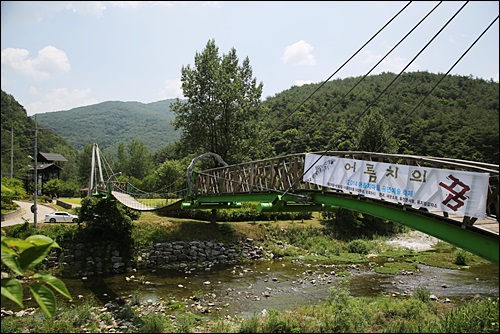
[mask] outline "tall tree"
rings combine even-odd
[[[369,113],[362,118],[358,128],[358,134],[354,141],[355,141],[354,145],[356,150],[363,151],[372,152],[395,153],[397,145],[395,139],[391,135],[391,130],[387,121],[378,108],[372,108]]]
[[[182,101],[178,99],[170,106],[176,117],[172,123],[176,129],[182,129],[180,142],[187,153],[202,154],[208,152],[216,153],[229,163],[236,163],[240,159],[249,157],[258,129],[258,122],[262,112],[260,101],[263,83],[256,84],[256,79],[252,77],[252,69],[247,56],[240,67],[234,47],[227,55],[220,56],[214,39],[208,41],[202,53],[196,53],[194,69],[189,65],[182,67],[181,76],[183,94],[188,101]]]
[[[148,150],[145,144],[141,141],[135,139],[130,142],[128,146],[128,150],[127,167],[124,172],[128,176],[132,176],[138,179],[142,179],[148,175],[153,169],[152,156]]]

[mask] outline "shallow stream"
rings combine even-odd
[[[345,280],[345,273],[349,273],[348,285],[351,296],[366,296],[391,295],[397,298],[411,295],[417,288],[424,287],[441,302],[458,303],[477,297],[499,297],[499,268],[495,263],[457,270],[453,270],[419,265],[419,270],[396,275],[377,274],[369,265],[346,265],[341,266],[283,260],[257,261],[250,265],[219,265],[203,268],[196,268],[141,270],[135,272],[107,277],[90,277],[82,279],[67,279],[63,280],[74,297],[80,295],[84,298],[91,293],[104,304],[119,297],[124,299],[133,297],[142,302],[154,303],[158,301],[187,301],[191,310],[210,315],[229,315],[248,316],[271,309],[284,309],[327,300],[329,289],[338,287],[338,283]]]

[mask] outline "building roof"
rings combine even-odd
[[[66,162],[68,161],[65,157],[60,154],[52,153],[48,153],[38,152],[38,157],[36,158],[40,161],[44,161],[48,162],[59,161]]]
[[[43,163],[37,165],[37,171],[60,170],[62,170],[62,168],[58,166],[53,163]],[[33,165],[28,165],[29,170],[33,170],[34,169]]]

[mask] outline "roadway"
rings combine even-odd
[[[21,207],[22,212],[19,216],[1,222],[1,227],[9,226],[19,224],[23,224],[26,219],[30,223],[34,223],[34,215],[31,211],[31,207],[34,203],[33,202],[13,201]],[[37,223],[44,223],[45,215],[57,211],[50,207],[37,202]]]

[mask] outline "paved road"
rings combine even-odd
[[[31,206],[35,203],[31,202],[13,201],[18,204],[24,212],[22,215],[15,218],[6,220],[1,222],[1,227],[14,225],[17,224],[23,224],[25,219],[32,223],[34,222],[34,215],[31,211]],[[55,211],[53,208],[43,205],[37,202],[37,223],[43,223],[46,214],[49,214]]]

